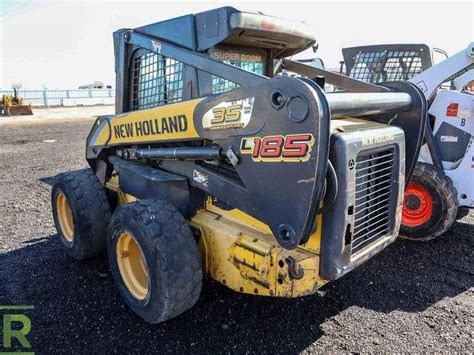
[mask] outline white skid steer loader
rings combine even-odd
[[[343,52],[346,75],[353,78],[375,84],[397,80],[406,80],[418,86],[423,92],[429,104],[428,118],[425,133],[425,143],[422,148],[412,178],[405,191],[401,232],[402,236],[410,239],[427,241],[443,234],[452,224],[458,214],[458,206],[474,208],[474,93],[473,89],[474,75],[474,42],[471,42],[465,49],[433,66],[429,48],[425,45],[413,44],[379,45],[345,48]]]

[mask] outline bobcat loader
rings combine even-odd
[[[458,207],[474,208],[474,98],[472,89],[474,81],[474,41],[468,46],[456,54],[435,65],[429,47],[423,44],[402,44],[378,45],[344,48],[343,55],[347,75],[358,80],[381,85],[389,80],[406,80],[418,86],[422,91],[428,103],[429,118],[425,132],[425,138],[412,180],[406,188],[402,218],[401,235],[405,238],[422,241],[431,240],[443,234],[454,222],[458,214]],[[433,47],[433,51],[444,52]]]

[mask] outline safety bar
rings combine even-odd
[[[407,111],[411,108],[412,102],[412,98],[408,93],[400,92],[392,92],[388,93],[331,93],[325,94],[330,107],[331,113],[331,118],[336,118],[346,116],[362,116],[386,113],[392,113],[396,112]]]

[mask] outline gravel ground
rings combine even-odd
[[[57,122],[62,120],[91,118],[92,117],[102,115],[109,115],[114,113],[115,109],[114,105],[98,105],[94,106],[87,106],[65,107],[44,108],[42,107],[32,107],[33,115],[20,116],[0,117],[0,124],[8,124],[12,123],[16,124],[35,123],[44,123],[48,121],[53,121]]]
[[[474,267],[474,213],[458,220],[445,236],[429,243],[416,243],[400,240],[353,272],[321,289],[318,294],[298,299],[274,299],[238,294],[212,281],[206,281],[200,300],[194,308],[177,318],[160,325],[147,325],[126,307],[115,288],[105,256],[78,263],[66,255],[57,238],[50,211],[50,178],[59,172],[85,167],[84,142],[93,120],[89,119],[32,122],[0,123],[0,305],[23,304],[34,305],[35,310],[27,311],[33,326],[29,339],[34,350],[40,353],[72,352],[85,353],[112,352],[129,353],[138,351],[219,353],[236,352],[291,352],[347,351],[360,352],[415,351],[473,352]]]

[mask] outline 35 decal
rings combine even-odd
[[[203,128],[211,130],[239,128],[246,127],[250,121],[254,103],[254,97],[250,97],[232,101],[222,102],[206,112],[203,117]]]
[[[233,123],[240,120],[241,114],[242,104],[236,104],[231,106],[223,107],[217,107],[212,110],[214,116],[211,120],[211,125],[215,125],[223,123]]]
[[[314,136],[311,134],[294,134],[290,135],[284,136],[279,135],[260,137],[250,137],[242,138],[240,150],[241,154],[250,154],[253,161],[258,162],[303,162],[309,160],[314,143]]]

